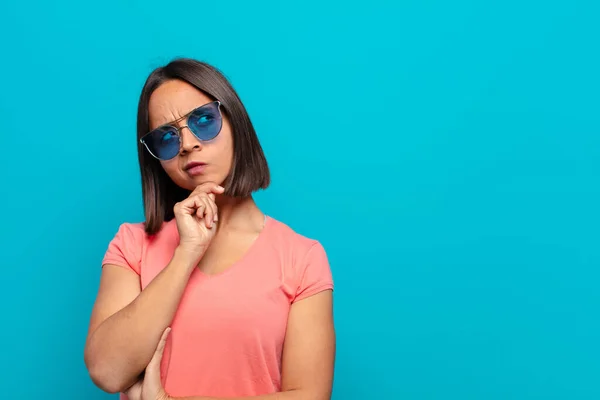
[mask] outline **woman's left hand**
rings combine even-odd
[[[166,341],[170,330],[169,326],[163,333],[154,354],[145,371],[144,377],[128,389],[125,392],[129,400],[172,400],[172,398],[166,394],[161,382],[160,371],[160,367]]]

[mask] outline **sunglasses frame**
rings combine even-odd
[[[181,129],[187,128],[199,142],[207,142],[199,138],[188,126],[188,119],[193,113],[202,108],[216,103],[221,125],[217,133],[214,138],[208,140],[208,141],[212,140],[218,136],[222,129],[223,123],[223,117],[221,111],[222,102],[216,100],[197,107],[171,123],[164,124],[144,134],[140,139],[140,143],[142,143],[148,152],[155,158],[161,161],[167,161],[176,157],[178,153],[177,153],[172,157],[168,159],[163,159],[156,156],[150,149],[145,139],[154,132],[160,129],[169,128],[173,128],[175,134],[179,139],[179,147],[181,150]],[[184,126],[179,127],[175,124],[184,120],[186,121]]]

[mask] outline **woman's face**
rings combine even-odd
[[[223,123],[220,133],[212,140],[205,142],[200,142],[190,131],[186,126],[186,119],[173,123],[194,109],[213,101],[213,100],[190,84],[179,80],[170,80],[160,85],[152,94],[149,101],[149,114],[150,130],[165,124],[171,124],[180,128],[181,142],[181,147],[178,155],[171,160],[161,161],[161,165],[170,178],[179,186],[188,190],[194,190],[199,184],[210,181],[220,184],[224,182],[231,169],[233,157],[233,139],[230,125],[227,119],[223,114]]]

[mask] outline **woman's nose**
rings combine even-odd
[[[196,149],[202,149],[202,144],[198,138],[192,133],[188,127],[184,125],[179,128],[180,135],[181,139],[181,152],[184,153],[190,152]]]

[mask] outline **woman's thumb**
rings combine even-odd
[[[151,360],[148,365],[146,369],[146,379],[160,379],[160,367],[162,359],[167,338],[172,328],[167,327],[163,333]]]

